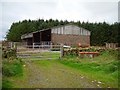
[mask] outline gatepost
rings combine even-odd
[[[64,54],[63,50],[64,52],[63,45],[62,43],[60,46],[60,49],[61,53],[60,57],[61,59],[64,55],[62,54]]]

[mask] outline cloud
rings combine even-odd
[[[118,20],[120,23],[120,2],[119,0],[118,7]]]
[[[58,0],[1,0],[1,2],[55,2],[60,1]],[[74,2],[118,2],[120,0],[74,0]],[[61,0],[62,1],[70,2],[71,1],[73,2],[73,0]]]
[[[16,22],[21,21],[25,19],[32,19],[32,20],[40,18],[46,18],[48,16],[49,19],[51,16],[51,19],[53,14],[55,14],[50,12],[53,10],[55,11],[56,6],[55,6],[56,4],[52,2],[42,3],[30,3],[22,2],[18,3],[14,2],[4,2],[6,3],[2,3],[2,17],[1,22],[2,20],[2,28],[1,30],[3,31],[1,31],[3,35],[2,36],[5,36],[6,32],[7,32],[13,22]],[[1,37],[0,38],[1,40]]]
[[[58,18],[64,19],[78,21],[76,20],[84,21],[97,22],[101,22],[105,21],[109,23],[117,22],[118,12],[117,8],[118,8],[117,2],[73,2],[70,0],[70,2],[63,1],[65,2],[62,2],[61,0],[57,6],[57,11],[55,15],[54,16]]]
[[[85,10],[89,12],[91,16],[90,15],[91,19],[90,17],[91,22],[92,20],[97,21],[97,20],[100,21],[107,21],[109,23],[117,22],[118,20],[118,9],[117,11],[118,7],[118,3],[116,2],[91,2],[84,4],[84,7],[87,9]]]
[[[118,15],[118,5],[117,1],[119,0],[110,0],[108,1],[106,0],[102,2],[102,0],[98,2],[97,2],[98,0],[95,2],[93,2],[95,0],[92,0],[92,2],[89,2],[87,0],[84,1],[78,0],[43,0],[37,1],[39,0],[29,0],[29,3],[28,0],[22,0],[17,2],[13,0],[2,0],[2,3],[0,3],[0,11],[2,12],[2,16],[0,19],[1,22],[2,20],[2,33],[0,33],[0,34],[4,34],[1,36],[5,36],[6,33],[10,27],[13,22],[16,22],[21,21],[25,19],[30,19],[34,20],[39,18],[48,19],[52,18],[54,19],[65,20],[67,19],[69,21],[73,20],[76,21],[80,20],[81,21],[100,22],[104,21],[104,20],[108,22],[108,23],[112,23],[117,21]],[[84,2],[86,1],[88,2]]]

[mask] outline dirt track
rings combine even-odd
[[[13,82],[15,86],[15,87],[24,88],[94,88],[98,87],[97,84],[94,83],[88,79],[84,76],[81,76],[79,72],[58,62],[59,61],[51,60],[53,61],[49,60],[45,60],[47,61],[42,60],[40,61],[29,61],[29,62],[27,61],[24,68],[24,74],[25,74],[24,78],[14,79]]]

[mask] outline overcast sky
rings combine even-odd
[[[5,37],[6,33],[10,27],[13,22],[16,22],[21,21],[25,19],[29,19],[34,20],[41,18],[44,19],[48,19],[53,18],[51,19],[65,20],[72,21],[70,20],[76,21],[80,20],[82,23],[82,21],[97,22],[101,22],[106,21],[106,22],[111,24],[115,22],[118,22],[118,1],[120,0],[92,0],[88,2],[88,0],[51,0],[21,0],[16,2],[16,0],[1,0],[0,5],[0,14],[1,12],[0,19],[0,27],[1,28],[0,35],[0,40],[1,40]]]

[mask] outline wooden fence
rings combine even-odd
[[[16,49],[18,53],[21,52],[32,52],[30,53],[39,52],[37,53],[42,52],[59,52],[60,54],[59,58],[60,56],[60,58],[67,55],[74,55],[78,56],[85,55],[85,54],[89,56],[94,56],[92,57],[99,55],[99,53],[105,50],[106,49],[108,48],[103,47],[99,48],[101,47],[96,47],[98,48],[94,47],[82,48],[71,48],[70,46],[66,46],[62,44],[60,45],[54,45],[50,43],[52,42],[47,43],[43,42],[42,44],[38,43],[33,43],[33,45],[28,45],[24,42],[4,42],[4,46],[11,48],[11,49],[14,48]]]

